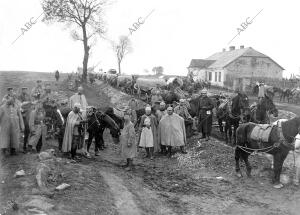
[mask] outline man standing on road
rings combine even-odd
[[[83,137],[83,126],[82,122],[84,121],[82,114],[80,112],[80,107],[81,107],[79,103],[75,103],[73,106],[73,110],[69,113],[66,123],[66,125],[63,142],[62,151],[65,153],[71,152],[71,159],[75,159],[76,154],[76,150],[82,147],[84,135]]]
[[[30,131],[29,127],[29,123],[30,115],[32,109],[31,98],[28,92],[28,88],[26,87],[22,87],[22,91],[18,98],[21,103],[21,111],[23,119],[25,129],[24,132],[24,138],[23,151],[26,152],[27,148],[27,144]]]
[[[180,147],[182,153],[186,153],[184,149],[184,147],[186,144],[186,134],[185,130],[184,119],[178,115],[174,113],[173,109],[171,106],[167,108],[167,115],[163,116],[159,123],[158,134],[158,140],[160,144],[168,148],[167,153],[168,151],[168,156],[171,157],[172,153],[172,147]]]
[[[16,150],[19,148],[20,132],[24,131],[24,127],[23,118],[20,111],[19,107],[16,105],[14,97],[7,97],[7,100],[5,100],[5,104],[3,104],[0,108],[0,148],[2,153],[5,154],[7,149],[10,149],[11,156],[16,154]]]
[[[32,89],[31,93],[32,101],[35,101],[40,100],[40,99],[44,92],[42,85],[42,81],[41,80],[37,80],[37,86]]]
[[[80,111],[82,116],[85,121],[87,117],[86,116],[88,104],[85,95],[83,94],[83,90],[84,91],[82,86],[81,86],[79,87],[78,88],[78,92],[74,95],[70,97],[70,99],[69,104],[71,109],[74,109],[76,103],[79,103],[80,105]],[[85,140],[89,138],[88,137],[84,137],[82,146],[82,150],[84,154],[86,154],[87,157],[90,158],[90,155],[87,150],[87,145],[85,144]],[[84,129],[83,133],[86,134],[86,124],[84,124]]]
[[[199,103],[199,109],[200,109],[198,114],[199,118],[198,125],[199,132],[203,133],[202,134],[202,139],[205,138],[207,139],[205,140],[209,140],[210,138],[212,127],[212,110],[214,107],[214,105],[212,101],[207,95],[207,90],[205,89],[204,88],[201,92],[201,97]]]
[[[42,147],[46,142],[47,128],[45,122],[46,113],[43,107],[41,106],[37,107],[36,108],[36,109],[31,112],[30,117],[29,123],[30,133],[30,137],[28,145],[29,151],[35,150],[39,153],[40,152]]]

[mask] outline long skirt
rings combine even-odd
[[[154,141],[153,134],[151,128],[144,127],[141,133],[140,141],[139,146],[142,147],[154,147]]]

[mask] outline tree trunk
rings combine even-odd
[[[121,74],[121,63],[122,62],[118,61],[118,67],[120,76]]]
[[[85,25],[82,26],[83,34],[83,39],[84,51],[83,66],[83,70],[82,79],[84,83],[87,83],[87,70],[88,66],[89,52],[90,47],[88,45],[88,40],[87,36],[86,29]]]

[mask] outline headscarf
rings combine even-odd
[[[75,103],[74,106],[75,107],[80,109],[81,108],[81,104],[79,103]]]

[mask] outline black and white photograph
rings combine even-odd
[[[207,215],[300,215],[300,62],[296,52],[300,49],[299,11],[300,1],[240,0],[183,1],[173,0],[0,0],[0,215]]]

